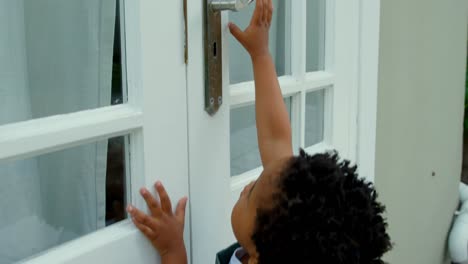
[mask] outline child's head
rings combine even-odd
[[[257,259],[259,264],[290,263],[373,264],[383,263],[380,257],[391,248],[390,238],[386,232],[386,222],[382,215],[385,209],[376,199],[377,195],[372,185],[357,177],[356,167],[350,167],[348,161],[340,162],[337,153],[309,156],[302,150],[299,156],[286,158],[268,166],[257,181],[250,184],[244,189],[232,213],[232,223],[234,232],[240,244],[245,248],[252,258]]]

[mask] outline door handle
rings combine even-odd
[[[252,0],[212,0],[210,4],[212,10],[217,11],[222,11],[226,10],[235,11],[239,11],[244,8],[252,2],[254,1]]]
[[[212,116],[217,113],[223,102],[223,94],[222,90],[223,86],[222,49],[222,36],[221,11],[229,10],[230,11],[238,11],[244,8],[254,0],[205,0],[204,13],[204,19],[205,23],[204,30],[204,41],[205,63],[205,111]]]

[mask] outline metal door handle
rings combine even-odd
[[[222,67],[222,38],[221,11],[227,10],[238,11],[250,4],[254,0],[205,0],[205,5],[204,12],[205,28],[204,32],[205,60],[205,109],[208,114],[212,116],[216,114],[223,102],[223,94],[222,90],[223,86]]]
[[[210,7],[215,11],[222,11],[227,10],[234,11],[238,11],[244,8],[250,4],[254,0],[211,0]]]

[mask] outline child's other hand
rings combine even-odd
[[[160,203],[155,199],[147,189],[143,188],[139,191],[145,200],[149,209],[150,215],[144,213],[131,205],[127,207],[127,211],[131,216],[133,221],[136,226],[149,240],[152,244],[159,252],[164,263],[165,258],[173,259],[175,258],[186,257],[186,253],[183,239],[185,215],[185,210],[187,202],[187,198],[182,198],[178,203],[175,213],[173,213],[170,199],[166,191],[160,181],[155,184],[155,189],[159,195]]]
[[[271,24],[273,12],[273,7],[272,0],[256,0],[256,7],[249,26],[243,32],[239,27],[232,23],[229,23],[229,27],[230,31],[235,38],[241,43],[248,52],[253,59],[260,56],[269,55],[269,49],[268,45],[269,37],[269,29]]]

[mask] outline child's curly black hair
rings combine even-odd
[[[357,166],[351,167],[349,161],[340,162],[337,152],[309,156],[302,149],[299,156],[291,158],[279,178],[278,185],[278,190],[273,196],[273,205],[258,209],[255,229],[252,237],[259,255],[258,264],[290,263],[363,264],[380,264],[385,263],[380,259],[384,253],[391,249],[390,238],[386,231],[387,224],[382,215],[386,208],[377,201],[377,194],[372,185],[359,178],[356,172]]]

